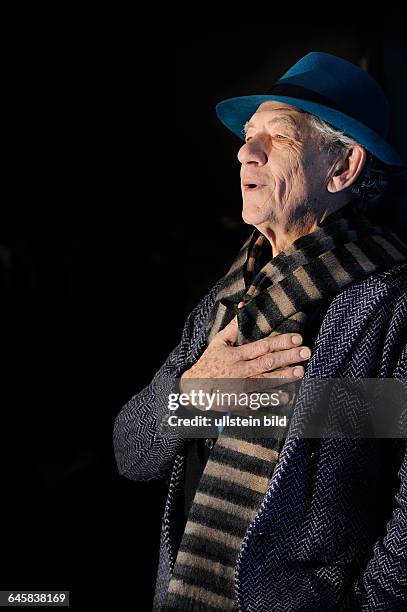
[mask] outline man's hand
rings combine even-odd
[[[300,346],[303,338],[298,334],[290,333],[268,336],[263,339],[240,346],[234,346],[238,338],[238,324],[236,316],[225,328],[216,334],[205,351],[197,362],[188,370],[182,374],[179,387],[181,393],[189,393],[197,387],[197,380],[200,379],[199,388],[208,391],[212,391],[213,379],[233,379],[230,385],[224,380],[221,385],[224,391],[245,392],[254,392],[255,379],[276,379],[275,385],[282,386],[281,379],[291,379],[287,382],[302,378],[304,374],[304,368],[300,365],[291,365],[309,359],[311,352],[309,348]],[[288,400],[288,394],[280,391],[283,403]],[[229,409],[219,406],[213,409],[223,411]],[[272,380],[269,385],[273,387]]]
[[[311,352],[308,347],[301,347],[302,339],[299,334],[287,333],[267,337],[241,346],[234,346],[238,337],[238,329],[237,316],[224,329],[217,333],[205,351],[197,362],[181,376],[181,381],[190,378],[194,379],[231,378],[239,379],[248,378],[301,378],[304,374],[303,366],[294,366],[290,365],[309,359]]]

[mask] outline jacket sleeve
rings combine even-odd
[[[399,485],[394,497],[393,513],[385,528],[385,535],[374,544],[372,556],[365,568],[363,574],[353,585],[351,600],[358,605],[354,609],[366,612],[377,610],[400,612],[407,610],[407,442],[404,438],[397,441],[401,444],[401,462],[398,474]],[[394,374],[395,378],[407,379],[407,346],[405,345],[400,357],[397,361]]]
[[[115,420],[113,438],[115,455],[119,473],[129,479],[141,481],[164,479],[168,476],[176,455],[181,452],[185,444],[185,438],[172,436],[162,436],[159,431],[161,420],[167,413],[168,394],[174,391],[174,380],[195,363],[199,356],[194,349],[201,345],[201,353],[206,346],[206,327],[210,311],[214,303],[218,282],[188,316],[183,329],[180,342],[172,352],[156,374],[150,384],[130,399],[121,410]]]
[[[407,452],[405,448],[404,458],[399,472],[400,482],[400,487],[395,497],[396,505],[391,518],[386,527],[386,533],[382,540],[377,542],[374,547],[373,556],[367,565],[362,581],[361,611],[366,612],[373,610],[388,610],[401,611],[407,609]]]

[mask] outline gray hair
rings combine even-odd
[[[374,156],[370,152],[366,151],[367,155],[365,164],[362,171],[350,190],[357,200],[357,208],[362,211],[370,207],[375,206],[389,185],[389,179],[386,165]],[[350,147],[358,143],[340,130],[333,127],[318,117],[308,113],[310,124],[320,135],[323,147],[330,153],[334,154],[339,154],[345,151]]]

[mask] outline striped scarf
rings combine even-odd
[[[335,295],[343,288],[376,272],[382,271],[407,260],[407,247],[392,233],[378,226],[373,227],[367,218],[357,213],[350,205],[330,215],[311,233],[299,238],[273,259],[267,241],[256,229],[243,246],[224,279],[216,298],[208,325],[208,343],[237,313],[239,333],[238,344],[244,344],[270,335],[291,332],[302,332],[306,323],[307,311],[326,297]],[[285,438],[243,439],[228,431],[227,426],[218,438],[207,462],[193,500],[168,589],[164,610],[203,610],[211,612],[236,609],[235,598],[234,571],[243,538],[267,490]],[[239,301],[246,301],[244,308],[236,309]]]

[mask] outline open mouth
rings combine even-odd
[[[249,183],[244,183],[243,187],[245,191],[254,192],[252,191],[257,191],[263,188],[265,186],[262,184],[260,184],[252,182],[247,182]]]

